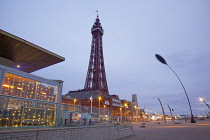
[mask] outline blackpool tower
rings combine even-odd
[[[97,14],[97,16],[96,20],[94,23],[91,29],[92,39],[91,50],[89,64],[86,79],[84,89],[87,90],[100,90],[109,95],[108,88],[106,77],[104,62],[103,53],[103,46],[102,39],[104,32]]]

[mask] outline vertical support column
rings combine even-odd
[[[21,115],[20,122],[20,126],[22,126],[23,118],[24,112],[24,108],[25,107],[21,106]]]
[[[1,83],[0,90],[0,94],[2,94],[2,87],[4,82],[5,74],[6,72],[4,70],[0,69],[0,85]]]
[[[56,99],[55,102],[60,103],[61,103],[62,99],[62,93],[63,81],[61,80],[54,80],[59,83],[58,87],[57,85],[55,91],[54,90],[55,93],[54,94],[56,95]]]
[[[61,126],[61,107],[62,97],[62,93],[63,81],[59,80],[56,81],[59,83],[59,86],[57,86],[56,93],[56,98],[55,103],[56,101],[56,108],[55,106],[56,111],[55,122],[56,123],[55,126],[57,127]]]
[[[55,106],[56,111],[55,120],[55,127],[57,127],[61,126],[61,103],[56,103],[56,108]],[[63,119],[62,121],[64,121]]]

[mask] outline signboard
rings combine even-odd
[[[106,105],[110,105],[109,102],[110,101],[105,101],[104,105],[105,104]]]
[[[72,120],[80,120],[81,114],[82,113],[72,113]]]

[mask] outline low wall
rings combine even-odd
[[[97,126],[90,126],[76,127],[72,127],[52,128],[33,129],[23,130],[4,130],[0,131],[0,140],[114,140],[133,135],[133,131],[132,127],[122,128],[124,129],[118,129],[113,125],[101,125]]]

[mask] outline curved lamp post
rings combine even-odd
[[[166,119],[164,109],[162,105],[162,103],[160,99],[158,98],[159,101],[162,109],[163,115],[164,123],[166,123]]]
[[[199,98],[199,100],[205,104],[206,104],[206,105],[210,110],[210,107],[205,101],[203,98]]]
[[[166,65],[171,69],[178,79],[182,86],[184,90],[189,104],[191,115],[191,123],[196,123],[196,121],[193,116],[191,107],[189,99],[187,93],[183,84],[178,76],[172,68],[168,65],[163,57],[158,54],[155,54],[155,57],[162,63]]]
[[[173,119],[172,110],[168,104],[168,107],[170,111],[172,123],[173,123]]]

